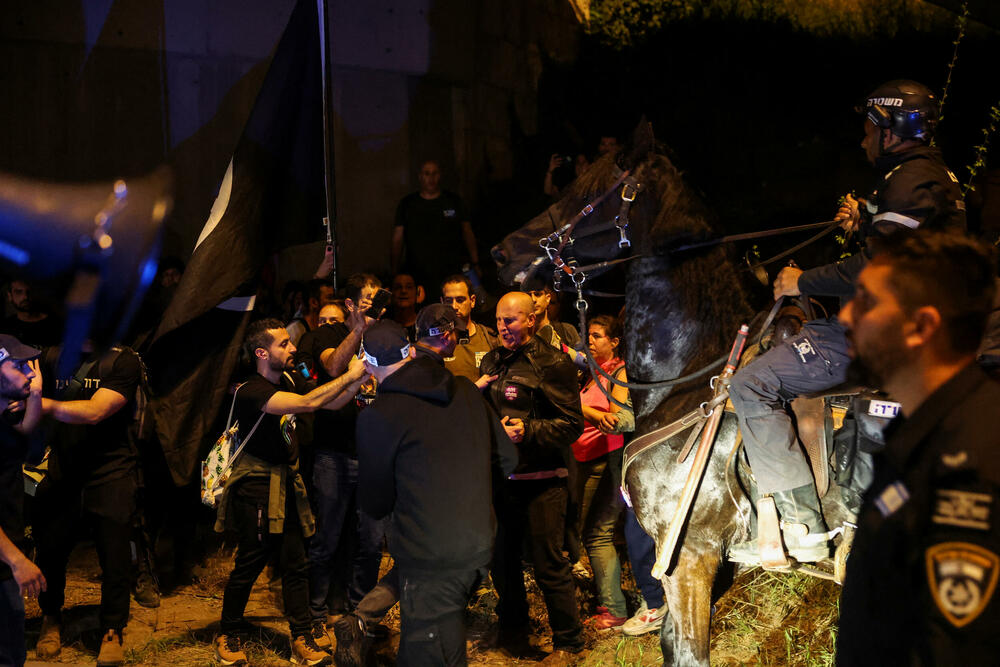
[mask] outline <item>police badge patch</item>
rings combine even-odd
[[[926,552],[927,571],[931,595],[942,614],[956,628],[964,627],[977,618],[987,606],[995,589],[1000,571],[1000,557],[979,545],[963,542],[950,542],[933,545]]]

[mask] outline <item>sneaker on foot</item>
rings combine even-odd
[[[308,667],[319,665],[328,665],[332,663],[332,659],[329,653],[320,649],[317,645],[311,634],[296,636],[291,643],[291,663],[298,665],[304,665]]]
[[[97,663],[98,667],[115,667],[121,664],[124,660],[124,655],[122,630],[108,629],[103,636],[97,659]]]
[[[627,620],[622,626],[622,632],[627,635],[636,636],[659,630],[662,624],[662,620],[667,613],[667,607],[665,603],[658,607],[653,609],[649,609],[644,600],[642,605],[635,615]]]
[[[311,633],[313,640],[319,649],[328,653],[332,653],[332,641],[328,632],[326,624],[321,620],[317,620],[312,623]]]
[[[365,644],[367,639],[364,620],[354,614],[347,614],[339,619],[333,626],[336,642],[336,648],[334,654],[334,661],[337,667],[363,667],[364,663]]]
[[[151,573],[143,571],[138,576],[134,585],[133,596],[136,602],[143,607],[152,608],[158,608],[160,605],[160,592],[155,578]]]
[[[597,631],[605,631],[620,627],[628,620],[624,617],[618,617],[611,613],[607,607],[601,606],[597,607],[598,614],[590,618],[589,622]]]
[[[52,660],[59,656],[61,649],[61,630],[60,623],[57,617],[45,615],[43,618],[40,634],[36,644],[36,656],[39,660],[46,661]]]
[[[247,665],[248,660],[246,654],[242,649],[238,637],[231,635],[222,634],[217,636],[214,642],[215,656],[219,663],[225,667],[241,667]]]

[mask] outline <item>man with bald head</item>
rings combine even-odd
[[[485,354],[479,369],[482,374],[497,377],[484,393],[501,417],[505,430],[520,452],[519,464],[497,490],[495,503],[498,520],[498,534],[492,574],[499,594],[500,645],[516,657],[530,657],[529,619],[521,565],[521,545],[526,534],[535,577],[544,597],[553,634],[553,653],[546,661],[553,664],[568,664],[583,647],[575,587],[568,561],[562,553],[567,498],[566,457],[570,447],[583,431],[584,424],[574,366],[568,357],[535,335],[536,318],[531,297],[524,292],[510,292],[501,298],[496,309],[497,329],[501,346]]]

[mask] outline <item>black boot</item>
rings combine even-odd
[[[772,493],[781,522],[783,538],[788,555],[800,562],[816,562],[829,556],[828,530],[821,512],[819,499],[814,484],[808,484],[789,490]]]

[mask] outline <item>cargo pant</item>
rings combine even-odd
[[[799,442],[787,404],[796,397],[826,390],[845,382],[849,360],[844,327],[834,318],[809,321],[799,333],[755,359],[733,376],[730,386],[730,397],[736,412],[748,458],[760,493],[765,494],[788,490],[814,483],[810,466]]]

